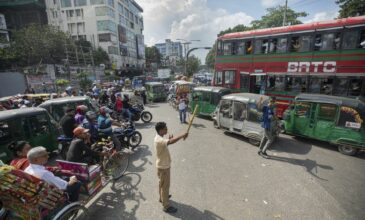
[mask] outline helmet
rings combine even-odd
[[[91,111],[88,111],[86,114],[86,118],[89,120],[95,120],[96,119],[96,115],[95,112]]]
[[[88,107],[84,105],[79,105],[78,107],[77,105],[76,111],[79,113],[86,112],[88,109]]]
[[[105,115],[107,113],[113,113],[111,112],[113,111],[108,108],[104,106],[99,109],[101,115]]]
[[[64,90],[69,91],[73,90],[72,89],[72,88],[73,87],[69,86]]]

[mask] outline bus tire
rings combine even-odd
[[[357,154],[359,150],[355,148],[348,146],[343,145],[339,145],[338,148],[339,152],[340,152],[345,155],[352,156],[356,155]]]

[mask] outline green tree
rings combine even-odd
[[[216,56],[216,43],[215,43],[206,56],[205,63],[209,69],[214,69],[215,62]]]
[[[57,79],[55,83],[56,84],[57,92],[58,94],[59,92],[64,90],[66,86],[67,86],[71,83],[67,80],[63,79]]]
[[[109,64],[110,60],[108,55],[107,52],[100,47],[97,48],[97,49],[93,51],[93,57],[95,66],[96,65],[105,64]]]
[[[201,64],[201,62],[199,58],[194,55],[190,55],[188,59],[187,68],[187,72],[189,76],[190,76],[197,72],[198,71]],[[185,67],[185,59],[180,59],[177,63],[177,65],[179,65]]]
[[[230,33],[240,32],[247,31],[252,29],[252,27],[248,27],[244,25],[236,25],[235,27],[226,29],[227,30],[222,31],[217,35],[220,36],[221,36],[225,34]]]
[[[84,91],[87,91],[90,87],[91,89],[92,84],[92,80],[89,79],[88,76],[89,78],[89,73],[85,72],[82,72],[80,73],[77,74],[78,81],[79,79],[79,84],[80,88]]]
[[[278,27],[282,26],[285,11],[285,7],[283,6],[276,6],[278,7],[267,8],[267,14],[261,17],[261,19],[252,21],[251,24],[253,29],[260,29],[265,28]],[[302,17],[306,17],[308,14],[305,12],[297,12],[289,8],[287,8],[287,24],[290,25],[300,24],[302,23],[298,18]]]
[[[336,0],[336,3],[339,5],[340,9],[339,14],[339,18],[344,18],[358,16],[365,15],[365,1],[363,0]]]
[[[159,51],[155,46],[149,47],[146,46],[145,49],[146,62],[150,64],[153,63],[157,63],[159,66],[161,63],[162,56],[161,53]]]

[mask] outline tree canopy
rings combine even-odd
[[[262,16],[260,20],[255,20],[251,22],[252,28],[255,29],[259,29],[275,27],[279,27],[283,25],[284,14],[285,12],[285,7],[283,6],[278,6],[276,7],[268,8],[266,9],[267,13],[266,15]],[[286,24],[289,25],[301,24],[302,23],[298,18],[302,17],[306,17],[308,14],[305,12],[297,12],[293,10],[288,7],[287,10],[287,20]]]
[[[201,62],[199,58],[198,57],[194,55],[190,55],[188,59],[187,68],[187,72],[189,76],[193,75],[193,73],[196,73],[199,69],[200,65],[201,67]],[[185,59],[180,59],[177,63],[177,65],[184,66],[185,66]]]
[[[162,55],[161,54],[157,48],[155,46],[149,47],[146,46],[145,49],[146,62],[149,63],[154,63],[161,64]]]
[[[363,0],[336,0],[336,3],[339,5],[340,9],[339,14],[339,18],[344,18],[358,16],[365,15],[365,1]]]

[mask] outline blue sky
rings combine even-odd
[[[144,27],[145,43],[149,46],[163,42],[167,39],[175,40],[178,39],[185,39],[190,40],[199,38],[200,42],[195,43],[191,46],[211,46],[216,39],[217,35],[220,31],[240,24],[249,25],[252,20],[260,19],[266,12],[266,8],[285,4],[285,0],[135,0],[144,8]],[[296,11],[305,11],[310,15],[300,20],[305,23],[315,21],[330,20],[337,17],[339,8],[337,4],[335,4],[335,0],[288,0],[288,6]],[[203,50],[194,52],[202,61],[204,64],[206,53],[209,51]]]

